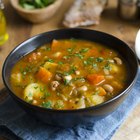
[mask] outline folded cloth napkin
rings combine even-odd
[[[29,140],[110,140],[113,135],[119,127],[120,125],[132,110],[140,101],[140,69],[139,71],[138,78],[136,83],[134,87],[131,92],[125,100],[119,107],[116,111],[111,114],[103,119],[98,121],[93,124],[89,124],[88,126],[82,126],[80,125],[76,127],[70,128],[63,128],[51,126],[43,123],[31,117],[27,114],[15,104],[15,102],[9,97],[4,101],[0,104],[0,126],[4,126],[14,133],[17,136],[22,139]]]

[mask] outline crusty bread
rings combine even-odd
[[[69,11],[66,13],[63,23],[66,27],[70,27],[85,26],[95,24],[99,24],[99,22],[100,16],[105,6],[107,0],[75,0],[75,1]]]

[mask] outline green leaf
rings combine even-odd
[[[56,0],[42,0],[42,3],[45,5],[43,6],[47,6],[54,2]]]
[[[30,4],[25,3],[21,5],[23,6],[22,7],[28,10],[32,10],[35,9],[35,6]]]
[[[34,4],[37,8],[41,8],[45,7],[45,6],[41,0],[34,0],[35,3]]]

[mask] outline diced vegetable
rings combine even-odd
[[[46,62],[43,66],[44,68],[53,73],[56,69],[58,64],[51,62]]]
[[[22,74],[20,73],[13,73],[11,76],[11,80],[15,82],[17,84],[21,83],[22,81]]]
[[[54,108],[58,109],[62,109],[64,106],[64,102],[61,100],[59,100],[55,103]]]
[[[107,94],[104,88],[100,87],[98,87],[100,97],[101,96],[105,96]]]
[[[43,67],[40,67],[39,70],[36,75],[37,79],[43,82],[44,83],[48,83],[49,81],[52,77],[52,73]]]
[[[63,58],[62,57],[62,53],[61,52],[57,52],[53,54],[53,57],[59,59]]]
[[[118,66],[114,64],[110,64],[111,69],[111,73],[118,73],[120,70]]]
[[[85,102],[86,101],[82,98],[80,98],[78,102],[76,104],[77,109],[81,109],[86,107]]]
[[[105,79],[104,75],[96,74],[91,74],[87,75],[87,80],[88,80],[90,84],[94,85],[98,85],[103,82],[105,81]]]
[[[51,49],[54,50],[59,49],[57,48],[61,46],[61,43],[58,41],[54,39],[52,42]]]
[[[35,98],[36,99],[38,99],[44,96],[44,94],[42,90],[40,90],[44,87],[40,84],[36,83],[32,83],[30,84],[25,88],[24,93],[24,99],[27,101],[31,101]]]
[[[104,96],[94,95],[92,95],[90,99],[92,100],[90,101],[94,104],[92,105],[97,105],[103,103],[105,100]]]

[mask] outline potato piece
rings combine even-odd
[[[86,107],[85,103],[85,99],[84,98],[80,98],[76,105],[77,110],[78,109],[81,109]]]
[[[111,73],[118,73],[120,70],[118,66],[113,64],[110,64],[111,68]]]
[[[11,76],[11,80],[16,84],[18,84],[22,82],[22,74],[20,73],[13,73]]]
[[[38,83],[33,83],[29,84],[25,89],[24,92],[24,99],[27,101],[32,101],[34,99],[40,98],[44,96],[44,94],[42,90],[40,90],[44,87],[40,84]]]
[[[91,103],[92,101],[93,105],[97,105],[103,103],[105,100],[104,96],[94,95],[91,96]]]
[[[56,70],[57,64],[56,63],[46,62],[43,66],[43,67],[51,72],[54,72]]]
[[[59,52],[54,53],[53,56],[53,57],[58,59],[62,58],[62,53],[58,51]]]

